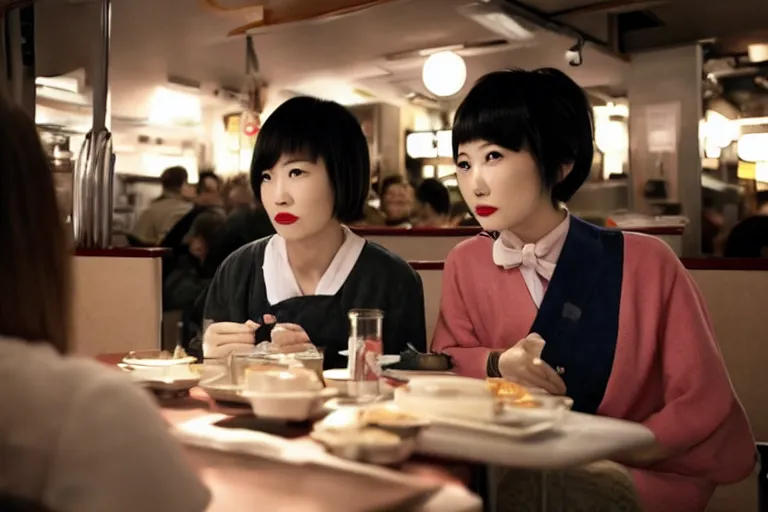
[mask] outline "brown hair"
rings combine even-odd
[[[179,192],[188,180],[188,172],[184,167],[178,166],[174,166],[164,170],[160,178],[163,189],[175,192]]]
[[[34,123],[23,111],[0,96],[0,243],[3,247],[0,252],[0,335],[35,342],[48,343],[62,353],[67,352],[70,330],[70,247],[60,218],[52,174],[48,158],[43,149]]]

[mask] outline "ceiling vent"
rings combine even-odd
[[[619,33],[642,30],[661,27],[665,26],[664,22],[655,14],[649,10],[635,10],[637,11],[624,12],[617,14],[617,22]]]

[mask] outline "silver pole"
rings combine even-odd
[[[75,229],[78,247],[109,247],[111,240],[113,170],[111,164],[112,154],[111,135],[107,129],[106,122],[108,96],[110,40],[111,34],[111,0],[102,0],[100,18],[101,36],[93,69],[92,110],[92,125],[88,146],[83,153],[87,154],[87,160],[79,167],[83,171],[75,177],[81,181],[75,189],[82,192],[77,210],[80,218],[79,229]]]
[[[96,63],[94,70],[93,91],[93,124],[92,129],[96,134],[106,128],[107,98],[108,92],[109,70],[110,43],[111,35],[111,0],[101,0],[101,13],[100,17],[101,31],[100,44],[98,48]]]

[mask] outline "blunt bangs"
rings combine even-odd
[[[303,96],[290,99],[283,103],[268,117],[257,136],[251,164],[251,184],[256,198],[260,201],[262,173],[274,167],[283,156],[296,156],[316,163],[322,158],[327,170],[335,198],[334,215],[340,222],[346,223],[355,221],[362,217],[370,186],[370,160],[367,141],[356,118],[339,103]]]
[[[323,130],[313,129],[311,125],[316,124],[317,120],[300,118],[290,108],[282,111],[279,107],[265,122],[258,134],[253,153],[251,167],[251,173],[257,173],[255,177],[260,178],[261,173],[274,167],[283,155],[287,155],[305,158],[309,161],[316,162],[321,155],[322,148],[326,146],[323,139]]]
[[[527,149],[538,165],[543,185],[551,192],[553,202],[568,201],[590,175],[594,149],[591,107],[583,90],[564,73],[551,67],[530,71],[515,69],[493,72],[480,78],[456,111],[452,131],[452,145],[454,160],[458,159],[459,145],[482,140],[516,152]],[[572,171],[562,179],[562,167],[573,163]]]
[[[452,129],[452,145],[454,162],[458,160],[459,145],[482,140],[517,152],[522,150],[528,143],[528,108],[525,95],[510,95],[506,87],[501,91],[497,91],[499,84],[495,83],[491,74],[481,78],[467,95],[456,112]],[[520,77],[514,75],[510,77],[510,82],[520,81]],[[518,89],[512,83],[513,90]]]

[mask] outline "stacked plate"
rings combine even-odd
[[[153,390],[168,392],[175,392],[186,391],[196,386],[201,378],[196,364],[196,358],[190,356],[174,358],[169,353],[160,351],[145,351],[143,352],[132,352],[125,356],[118,366],[130,374],[132,379],[138,383]]]

